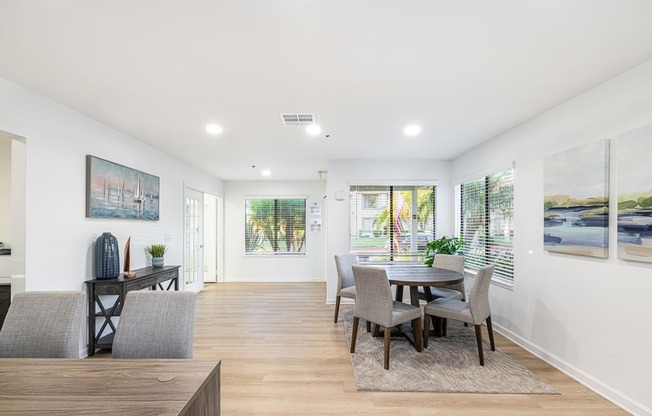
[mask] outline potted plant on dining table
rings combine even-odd
[[[461,254],[460,251],[463,245],[463,241],[461,236],[458,238],[451,236],[444,236],[442,237],[431,241],[427,244],[426,249],[425,261],[424,262],[427,266],[432,267],[434,260],[435,254],[445,254],[452,255]]]

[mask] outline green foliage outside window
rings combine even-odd
[[[298,254],[305,253],[306,207],[306,199],[248,199],[246,203],[245,238],[245,254]]]

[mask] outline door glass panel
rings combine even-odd
[[[185,245],[185,284],[189,285],[199,281],[199,274],[200,272],[199,265],[200,235],[200,230],[199,223],[200,219],[199,212],[199,200],[190,197],[185,198]]]

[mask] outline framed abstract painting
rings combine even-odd
[[[605,139],[584,145],[551,155],[544,158],[544,248],[548,251],[604,258],[608,258],[609,240],[609,222],[608,218],[609,196],[609,140]]]
[[[87,155],[86,170],[86,218],[114,218],[159,221],[159,177],[99,158],[91,155]]]
[[[652,154],[652,124],[629,132],[617,137],[617,150],[618,170],[617,174],[618,192],[618,258],[646,262],[652,262],[652,164],[649,159]]]

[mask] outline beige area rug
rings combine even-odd
[[[429,348],[419,353],[404,338],[392,338],[390,349],[390,370],[383,370],[383,337],[373,338],[365,329],[365,324],[361,322],[356,343],[356,352],[350,356],[357,390],[377,391],[452,392],[477,393],[559,394],[556,390],[500,350],[491,351],[488,341],[484,343],[485,365],[479,366],[475,337],[475,333],[461,323],[449,320],[447,337],[441,338],[429,337]],[[344,310],[344,326],[347,343],[350,348],[352,325],[352,309]]]

